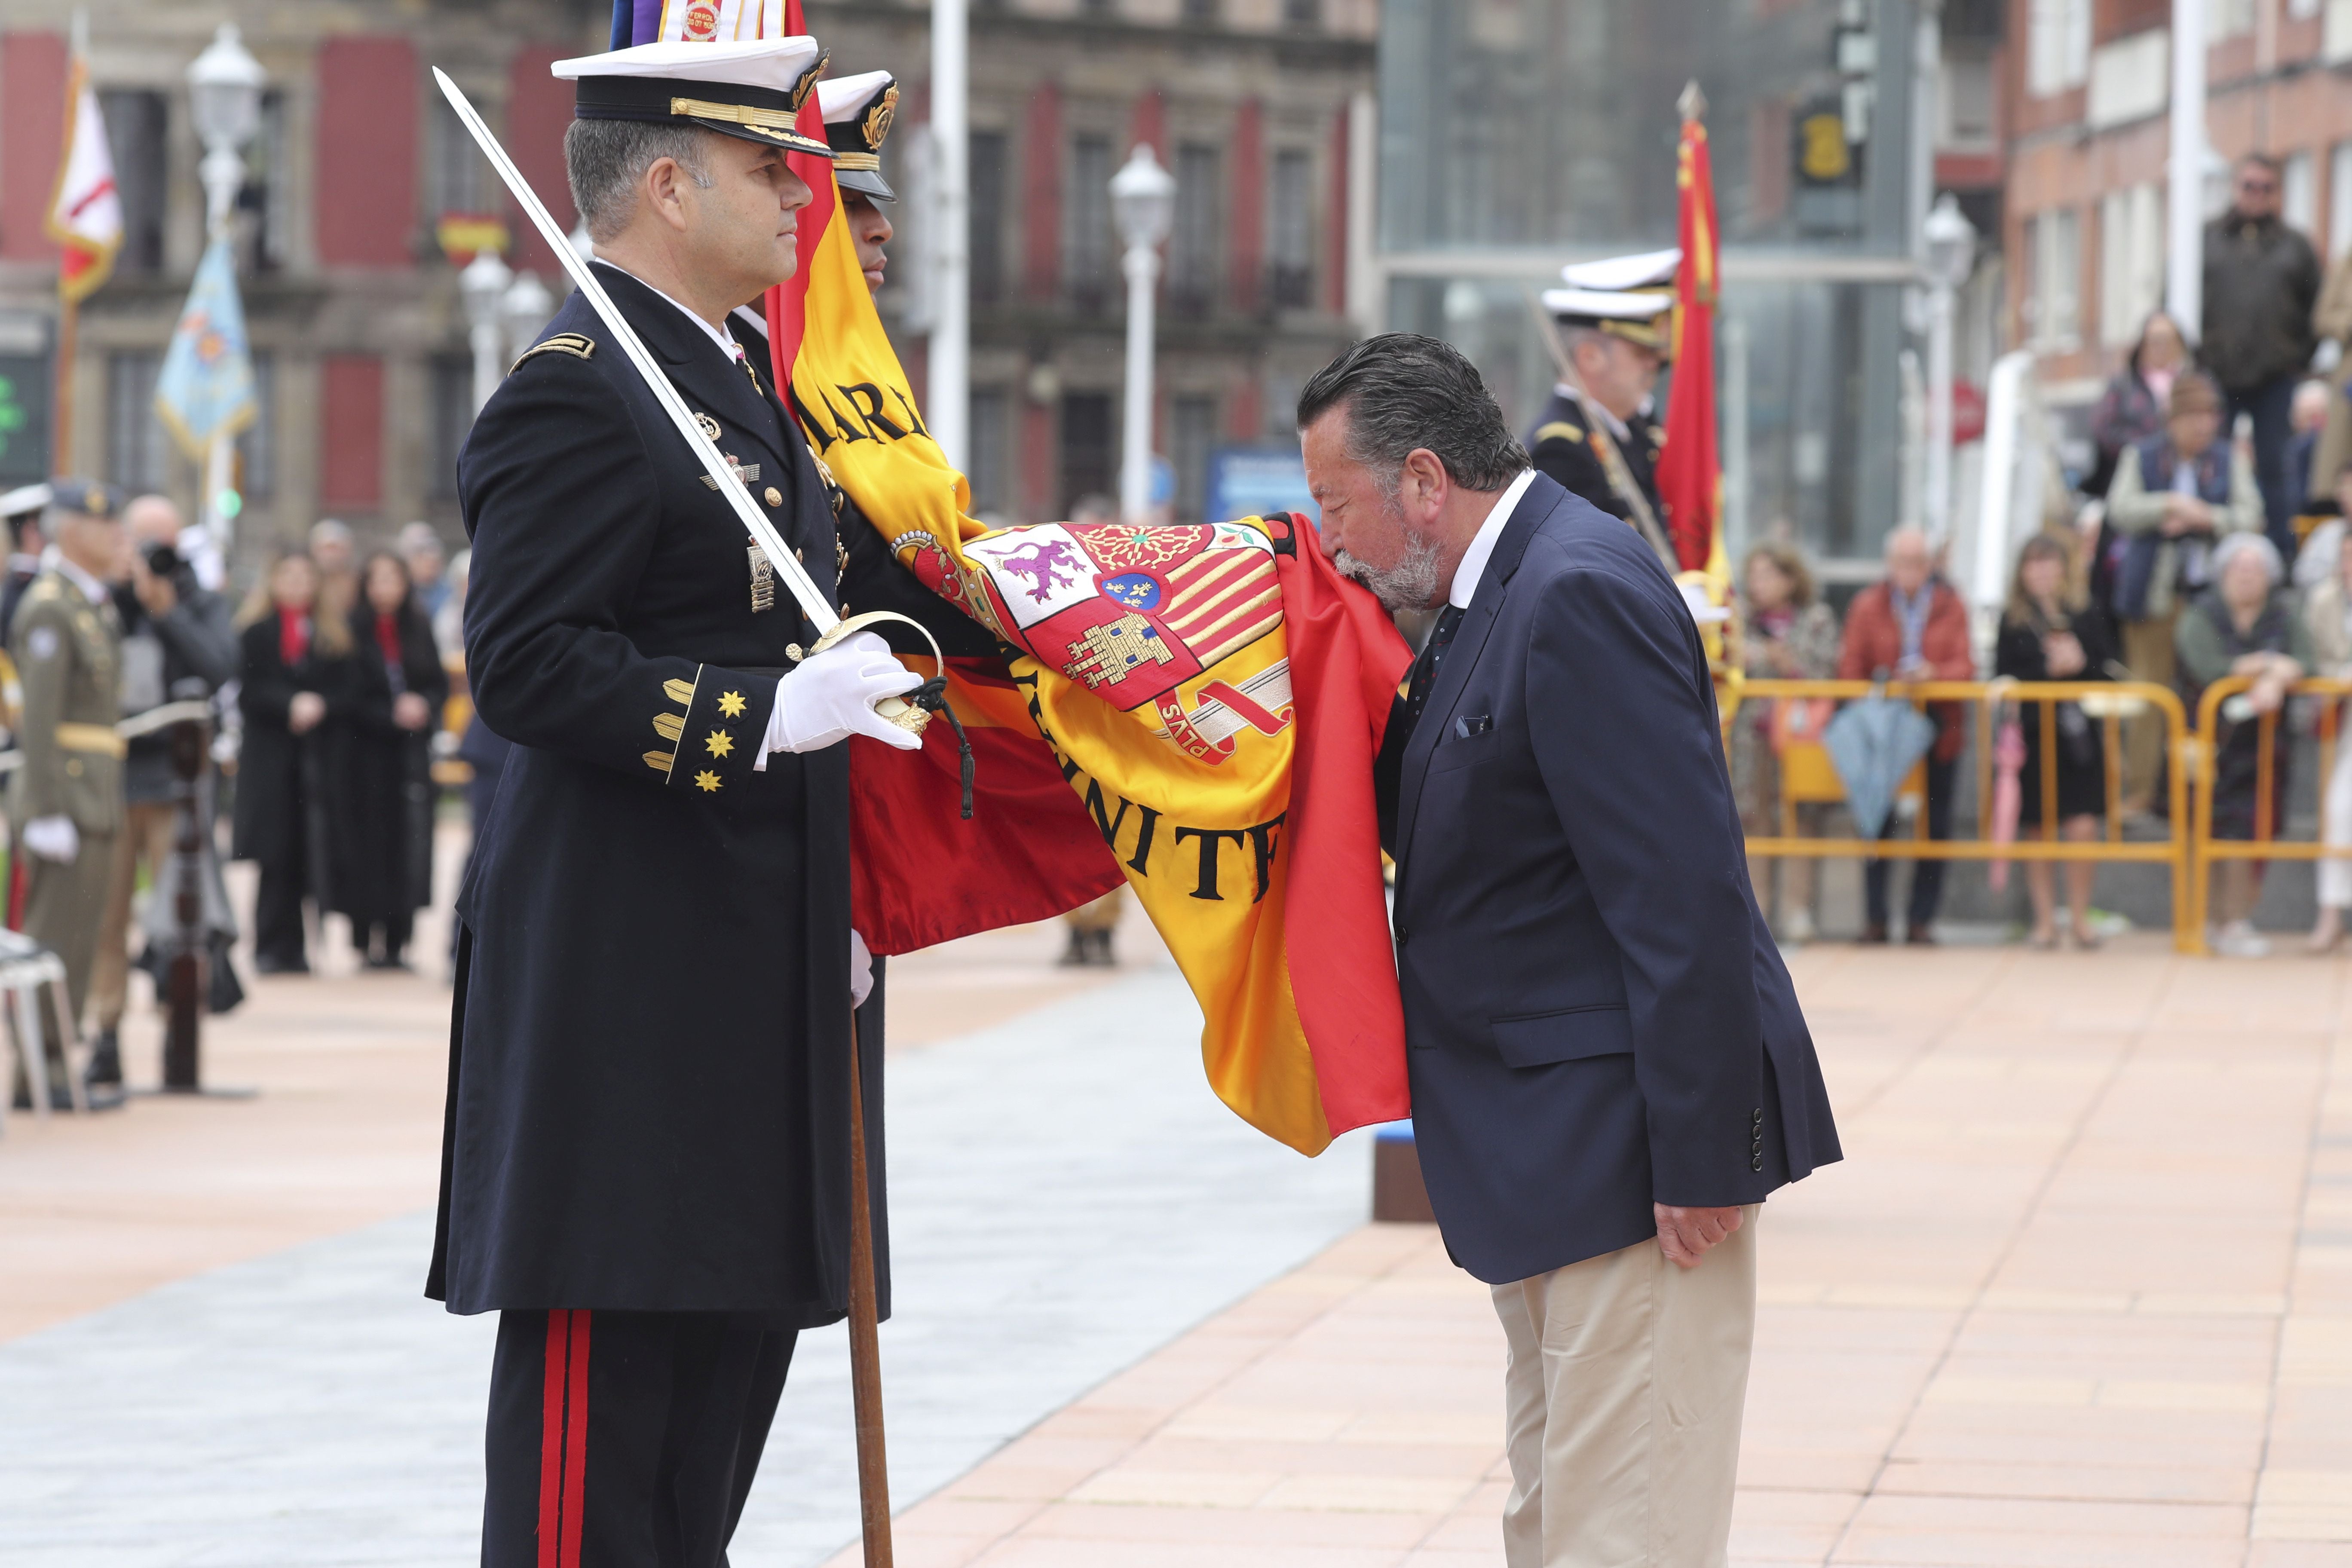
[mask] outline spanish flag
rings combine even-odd
[[[819,458],[915,577],[1015,650],[999,675],[950,663],[949,700],[1001,762],[982,761],[974,819],[958,822],[947,784],[952,744],[936,725],[919,753],[854,747],[858,927],[878,952],[1004,924],[1005,889],[1047,889],[1066,909],[1123,876],[1167,942],[1204,1012],[1203,1060],[1213,1090],[1250,1124],[1307,1154],[1319,1152],[1338,1131],[1407,1114],[1403,1039],[1374,813],[1370,767],[1409,651],[1370,595],[1334,574],[1307,530],[1288,515],[1187,526],[1055,523],[992,530],[970,517],[970,489],[933,440],[870,300],[826,165],[814,159],[802,168],[818,196],[800,216],[802,268],[767,303],[777,374]],[[1039,799],[1038,780],[1059,780],[1055,804]]]
[[[1702,571],[1727,592],[1729,573],[1721,541],[1722,484],[1717,433],[1713,325],[1718,297],[1719,255],[1709,147],[1699,100],[1691,96],[1682,124],[1677,163],[1679,242],[1684,259],[1676,273],[1672,379],[1656,477],[1678,563],[1686,571]]]

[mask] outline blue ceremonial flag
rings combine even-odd
[[[255,384],[244,319],[228,241],[217,237],[206,247],[157,381],[156,406],[163,420],[190,458],[202,462],[215,438],[236,435],[256,416]]]

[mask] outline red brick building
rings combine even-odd
[[[261,416],[241,443],[247,507],[239,553],[249,561],[329,514],[378,535],[420,517],[457,536],[453,461],[470,418],[470,359],[455,264],[436,237],[447,214],[503,216],[517,237],[509,260],[562,289],[556,268],[432,87],[428,67],[446,68],[475,100],[561,220],[572,222],[560,148],[572,99],[548,62],[604,47],[610,11],[604,0],[507,0],[480,6],[364,0],[330,6],[125,0],[93,16],[89,60],[113,149],[129,232],[112,280],[84,306],[72,392],[70,468],[128,486],[194,496],[196,475],[152,412],[154,378],[203,244],[203,200],[184,72],[220,21],[236,21],[269,81],[237,219],[240,273],[261,393]],[[1209,449],[1288,432],[1297,385],[1353,334],[1344,318],[1350,101],[1370,87],[1378,5],[1368,0],[972,0],[971,24],[973,342],[972,476],[982,508],[1015,519],[1059,515],[1079,492],[1114,489],[1123,299],[1106,182],[1136,141],[1150,141],[1181,184],[1161,298],[1160,450],[1175,460],[1181,511],[1197,508]],[[41,229],[60,153],[67,40],[58,6],[0,0],[0,376],[39,427],[57,321],[55,249]],[[929,6],[907,0],[808,0],[807,17],[844,73],[887,67],[908,89],[889,152],[905,226],[884,311],[921,385],[920,174],[908,161],[927,117]],[[0,449],[0,476],[47,468],[37,427]]]
[[[2003,240],[2011,282],[2002,328],[2008,344],[2037,349],[2056,402],[2083,401],[2115,366],[2163,293],[2171,10],[2166,0],[2011,0],[1997,75],[2005,134]],[[2284,161],[2285,215],[2333,263],[2352,245],[2352,5],[2342,0],[2207,0],[2208,135],[2220,160],[2259,150]]]

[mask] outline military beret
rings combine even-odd
[[[58,479],[51,481],[49,505],[58,510],[81,514],[103,521],[113,521],[121,517],[124,498],[119,490],[95,481],[69,479]]]

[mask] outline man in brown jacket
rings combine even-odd
[[[1975,676],[1968,615],[1958,594],[1934,574],[1934,553],[1923,531],[1907,526],[1890,532],[1884,546],[1887,577],[1858,594],[1848,610],[1837,676],[1844,679],[1966,680]],[[1939,840],[1950,837],[1956,764],[1964,742],[1960,705],[1940,701],[1928,706],[1938,732],[1925,762],[1928,837]],[[1906,940],[1912,944],[1933,944],[1932,924],[1939,907],[1945,863],[1937,859],[1915,860],[1909,890]],[[1890,940],[1887,859],[1873,858],[1865,868],[1866,925],[1863,942],[1882,943]],[[1891,813],[1880,837],[1890,837],[1896,832],[1896,817]]]
[[[2263,498],[2266,532],[2284,559],[2292,561],[2294,546],[2292,518],[2305,482],[2285,470],[2293,395],[2315,347],[2312,316],[2320,288],[2320,266],[2310,241],[2281,220],[2282,175],[2276,160],[2250,153],[2234,164],[2232,206],[2205,227],[2203,241],[2203,319],[2200,358],[2227,396],[2224,435],[2242,412],[2252,417],[2256,479]]]

